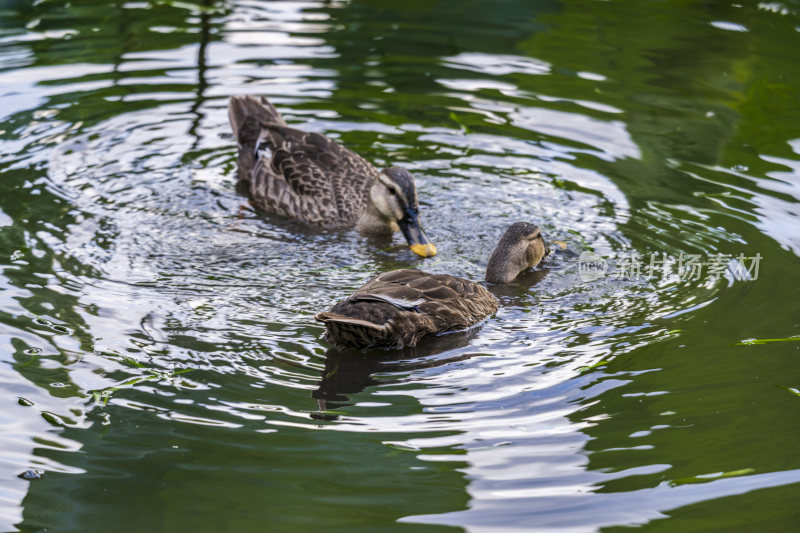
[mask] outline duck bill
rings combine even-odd
[[[430,257],[436,255],[437,249],[427,236],[419,224],[418,215],[415,211],[409,210],[406,215],[399,223],[400,228],[408,242],[410,247],[413,252],[422,257]]]

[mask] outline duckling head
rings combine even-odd
[[[422,257],[430,257],[436,255],[437,249],[427,236],[421,226],[419,219],[419,210],[415,180],[409,172],[399,167],[391,167],[386,169],[381,173],[370,191],[370,198],[379,214],[389,222],[397,225],[407,240],[412,251]]]
[[[523,271],[539,264],[549,253],[540,229],[537,225],[524,222],[516,222],[509,227],[503,235],[494,250],[488,263],[485,280],[490,283],[508,283],[512,281]]]

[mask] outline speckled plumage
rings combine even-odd
[[[379,275],[360,288],[350,297],[334,305],[330,311],[318,314],[315,318],[326,325],[326,339],[339,348],[360,348],[379,347],[394,348],[413,347],[425,335],[469,327],[495,312],[499,302],[486,288],[471,281],[449,275],[431,274],[416,270],[396,270]],[[516,222],[507,229],[493,252],[487,268],[486,278],[489,283],[507,283],[515,279],[523,270],[537,266],[549,253],[539,227],[525,222]]]
[[[263,97],[231,97],[229,108],[229,118],[239,146],[238,179],[247,185],[251,201],[258,209],[311,224],[332,227],[353,227],[368,207],[370,188],[378,177],[379,171],[362,157],[320,134],[305,132],[288,126],[275,108]]]
[[[431,274],[417,270],[397,270],[380,274],[360,288],[350,297],[338,303],[328,312],[318,314],[315,318],[326,324],[328,341],[339,347],[367,348],[372,347],[400,348],[406,346],[414,346],[425,335],[469,327],[495,312],[499,306],[497,300],[487,289],[469,280],[442,274]]]

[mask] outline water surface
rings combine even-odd
[[[797,3],[601,2],[407,2],[391,8],[381,2],[116,2],[9,1],[2,4],[0,39],[0,382],[3,393],[0,472],[1,531],[279,531],[598,530],[637,526],[670,531],[785,530],[797,523],[800,488],[800,367],[800,67],[791,51],[800,49],[800,7]],[[351,231],[318,230],[253,213],[235,189],[236,148],[227,123],[227,98],[244,93],[266,95],[283,111],[288,122],[335,138],[377,165],[403,165],[417,176],[424,227],[440,250],[434,259],[415,258],[401,239],[370,241]],[[534,221],[569,249],[499,293],[502,309],[479,327],[401,352],[336,353],[325,344],[313,318],[379,271],[410,266],[481,280],[490,251],[506,226],[516,220]],[[722,265],[716,275],[681,276],[675,265],[649,272],[648,261],[666,256]],[[578,274],[576,256],[588,250],[608,259],[609,273],[591,281]],[[729,261],[760,256],[758,276]],[[44,472],[32,481],[15,477],[29,468]],[[637,256],[642,276],[626,269]]]

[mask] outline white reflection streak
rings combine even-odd
[[[520,107],[517,111],[509,114],[509,119],[513,125],[536,132],[577,142],[596,149],[601,152],[600,157],[607,153],[614,159],[630,158],[641,159],[641,152],[627,130],[625,123],[621,121],[603,121],[580,114],[553,110],[539,107],[535,108]]]
[[[620,493],[602,493],[574,494],[567,496],[543,494],[541,498],[526,498],[492,502],[492,508],[488,510],[485,502],[474,503],[469,510],[438,515],[403,517],[402,522],[459,525],[471,532],[496,531],[551,531],[555,530],[584,531],[595,531],[599,528],[617,525],[632,526],[667,517],[664,512],[700,502],[748,493],[755,490],[781,486],[800,482],[800,469],[721,479],[707,483],[674,486],[664,483],[652,488]],[[520,513],[528,515],[535,513],[537,517],[536,525],[518,526]]]
[[[762,159],[771,163],[787,167],[790,171],[771,171],[766,174],[775,180],[758,180],[759,186],[794,199],[794,203],[771,196],[756,194],[752,198],[758,205],[757,210],[760,215],[758,225],[769,235],[775,239],[783,246],[792,250],[796,255],[800,256],[800,236],[798,236],[797,228],[800,221],[800,161],[773,156],[761,155]],[[794,152],[800,154],[800,138],[789,142]]]

